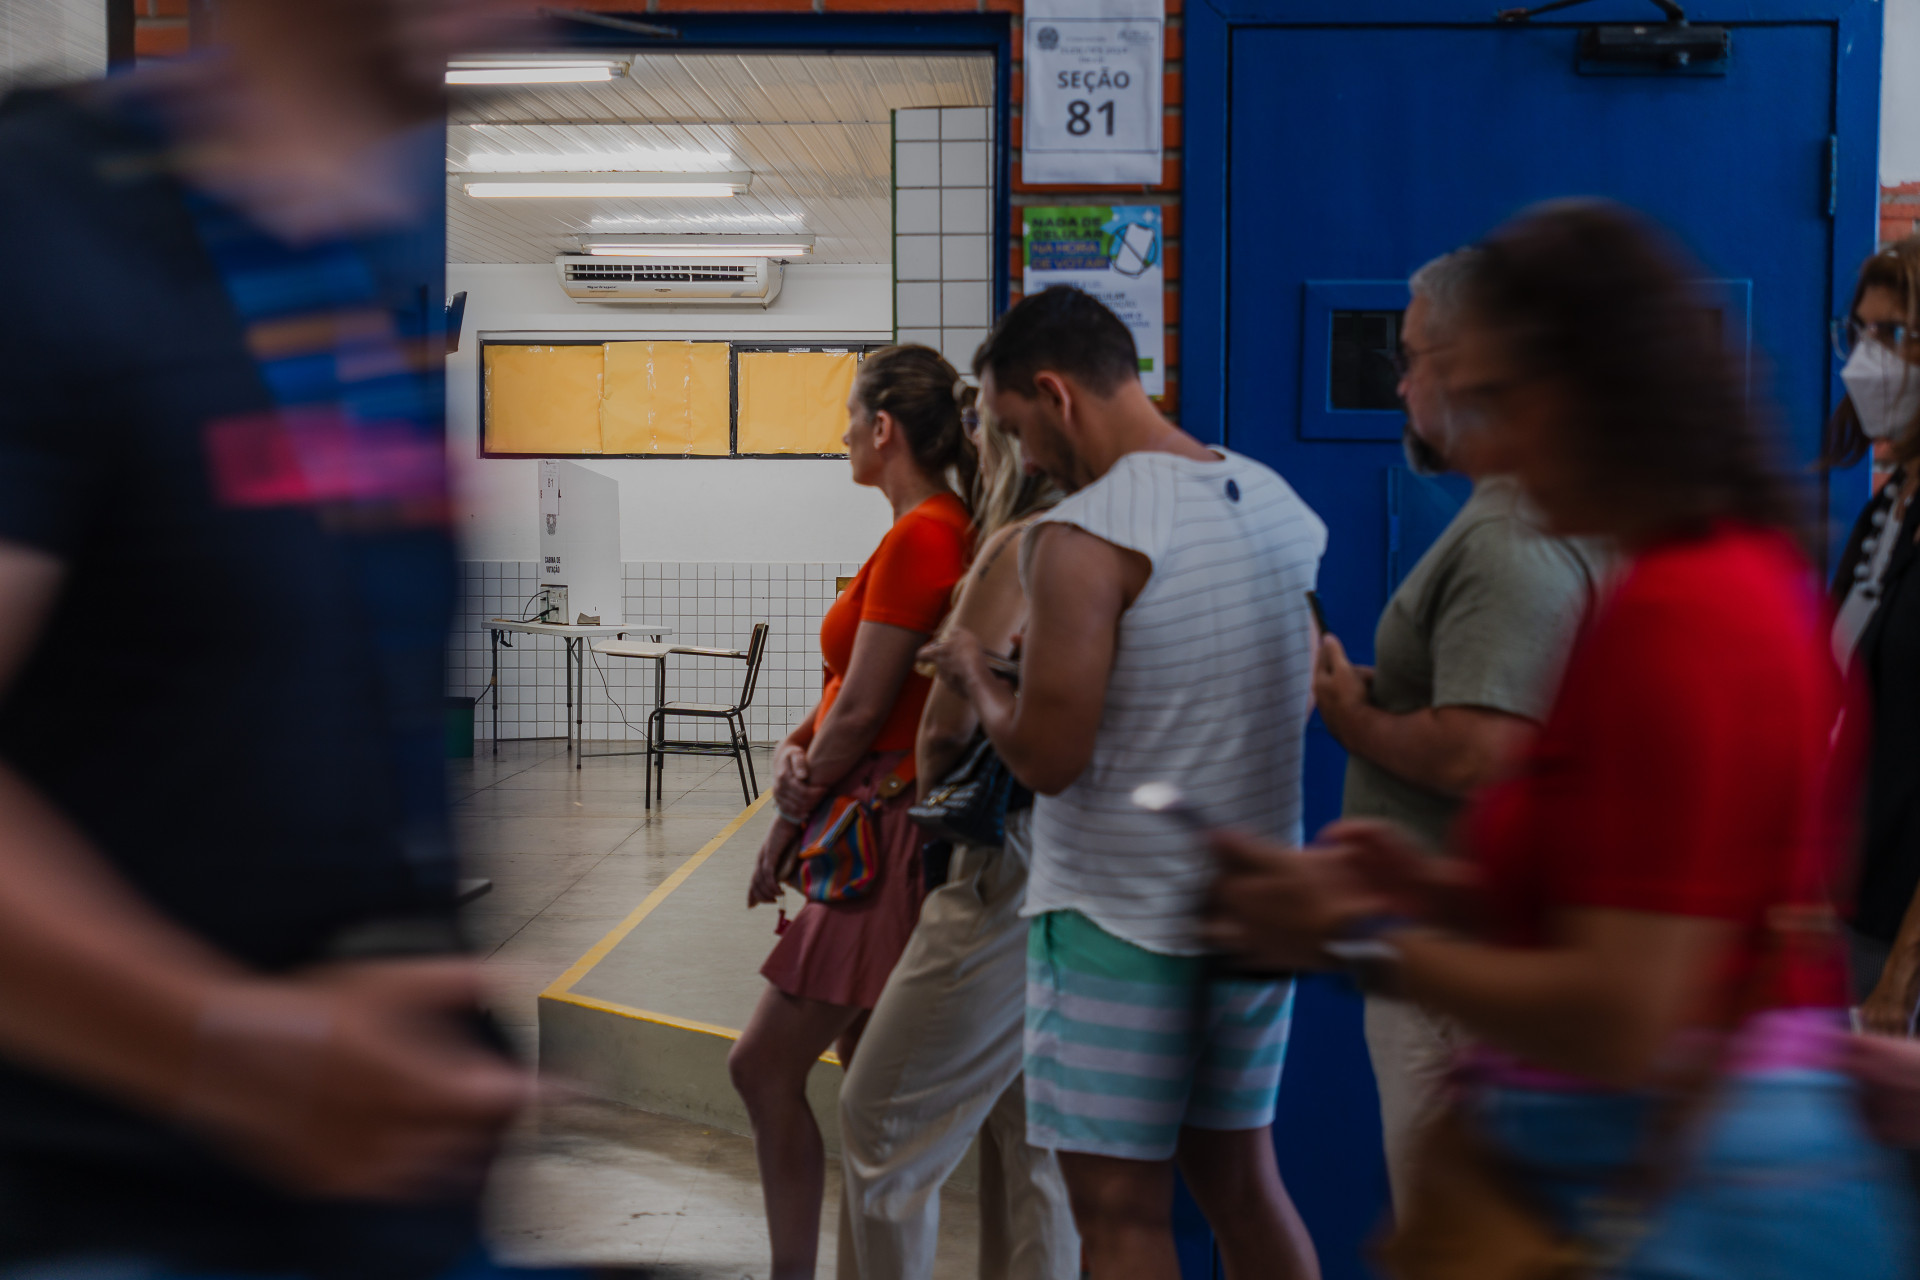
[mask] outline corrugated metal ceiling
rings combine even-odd
[[[906,107],[991,105],[994,67],[990,56],[716,54],[638,55],[628,76],[602,84],[528,86],[502,90],[454,89],[448,136],[448,252],[450,261],[469,263],[545,263],[584,233],[797,233],[817,236],[813,262],[887,262],[891,256],[889,113]],[[532,167],[514,156],[599,156],[668,151],[673,169],[750,172],[755,176],[748,194],[725,199],[475,199],[464,194],[459,178],[476,170],[509,171]]]

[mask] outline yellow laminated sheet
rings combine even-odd
[[[485,347],[484,388],[484,452],[512,454],[597,454],[601,452],[600,410],[603,357],[602,345],[520,345],[492,344]]]
[[[857,369],[857,357],[851,353],[807,352],[742,352],[738,357],[737,451],[741,454],[817,454],[846,452],[842,438],[847,426],[846,405]]]
[[[656,454],[682,456],[727,456],[730,451],[730,345],[724,342],[634,341],[605,343],[605,368],[599,411],[602,448],[609,454]]]

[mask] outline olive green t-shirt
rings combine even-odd
[[[1377,626],[1371,704],[1396,715],[1447,705],[1481,707],[1542,721],[1551,703],[1566,650],[1591,599],[1599,570],[1591,547],[1544,535],[1524,512],[1517,483],[1506,477],[1482,478],[1471,497],[1392,595]],[[1399,823],[1441,849],[1462,801],[1423,789],[1356,755],[1350,755],[1344,790],[1343,816],[1385,818]]]

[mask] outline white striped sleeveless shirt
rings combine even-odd
[[[1118,938],[1166,954],[1199,954],[1198,917],[1213,873],[1211,856],[1195,836],[1168,820],[1134,809],[1129,794],[1139,783],[1162,779],[1177,784],[1207,819],[1293,841],[1300,839],[1303,733],[1309,710],[1314,631],[1305,593],[1314,587],[1327,536],[1324,524],[1275,472],[1251,459],[1223,451],[1217,460],[1203,461],[1155,451],[1126,454],[1099,480],[1070,496],[1035,523],[1064,522],[1150,559],[1149,581],[1120,621],[1117,650],[1090,764],[1060,795],[1035,799],[1031,873],[1023,915],[1075,909]]]

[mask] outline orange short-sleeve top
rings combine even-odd
[[[815,725],[822,723],[837,697],[851,660],[859,623],[876,622],[930,635],[939,628],[950,606],[954,589],[971,560],[973,533],[967,510],[953,494],[944,492],[931,497],[900,517],[826,614],[821,627],[820,642],[827,675]],[[871,751],[912,750],[931,681],[911,672]]]

